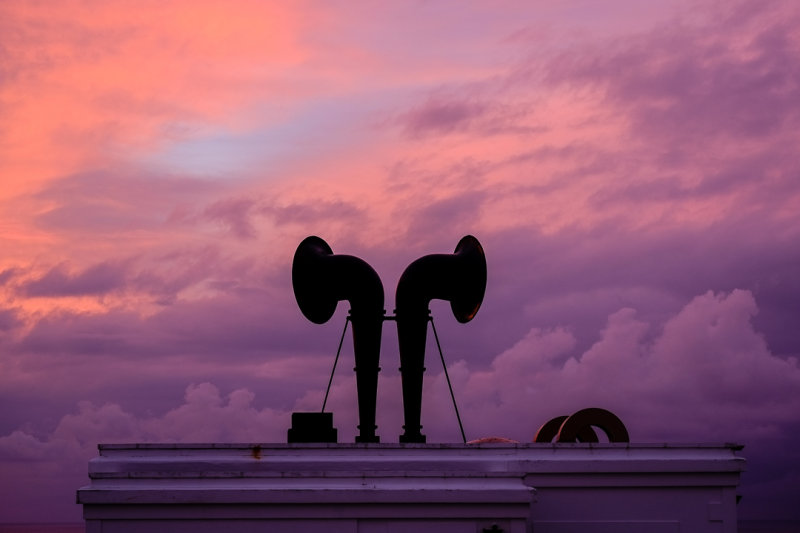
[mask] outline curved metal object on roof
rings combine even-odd
[[[382,327],[385,313],[383,285],[378,275],[372,267],[360,258],[348,255],[335,255],[324,240],[315,236],[309,236],[300,243],[295,253],[292,268],[292,280],[295,297],[303,315],[311,321],[318,324],[326,323],[333,315],[339,301],[348,300],[350,304],[350,318],[352,326],[355,357],[359,415],[359,434],[355,442],[379,442],[375,424],[377,385]]]
[[[630,442],[629,434],[625,426],[622,422],[616,415],[609,411],[601,408],[587,408],[579,411],[570,416],[562,424],[556,437],[556,442],[574,442],[580,439],[580,435],[584,428],[593,426],[601,429],[607,436],[610,442]]]
[[[397,285],[395,310],[400,351],[404,414],[404,434],[400,436],[400,442],[425,442],[426,438],[421,433],[421,402],[427,327],[430,315],[429,306],[431,299],[449,300],[454,315],[459,322],[465,323],[471,320],[479,310],[486,289],[487,273],[485,255],[482,247],[475,237],[467,235],[459,241],[453,254],[433,254],[424,256],[411,263],[402,274]]]
[[[541,426],[534,437],[533,442],[540,443],[546,443],[553,442],[557,435],[562,425],[569,417],[564,415],[553,418]],[[583,426],[577,436],[577,442],[599,442],[597,435],[591,426]]]

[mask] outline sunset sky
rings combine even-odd
[[[300,314],[291,287],[291,257],[302,238],[318,234],[338,253],[360,256],[380,273],[391,313],[398,278],[408,263],[425,254],[451,253],[462,235],[474,234],[483,245],[489,266],[485,303],[472,323],[458,325],[446,302],[434,301],[432,309],[468,439],[496,435],[527,442],[547,419],[591,406],[607,408],[623,419],[634,442],[742,443],[748,464],[742,479],[740,517],[799,518],[800,453],[800,2],[787,1],[529,1],[305,2],[21,1],[0,1],[0,502],[0,522],[82,519],[75,498],[99,442],[285,442],[291,412],[320,409],[348,306],[344,301],[328,324],[315,326]],[[429,442],[459,442],[461,438],[434,343],[428,346],[422,420]],[[378,432],[382,442],[396,442],[403,429],[395,324],[384,324],[378,397]],[[328,403],[342,442],[353,442],[357,422],[351,341],[347,340]]]

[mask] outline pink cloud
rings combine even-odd
[[[245,198],[235,199],[221,200],[214,203],[205,208],[203,212],[203,217],[226,226],[234,236],[240,239],[251,239],[256,236],[255,230],[249,219],[249,212],[255,204],[254,200]]]

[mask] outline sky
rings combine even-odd
[[[548,419],[592,406],[610,409],[625,423],[633,442],[740,443],[748,465],[740,485],[739,517],[800,519],[795,490],[800,484],[800,304],[800,3],[789,1],[535,1],[297,2],[21,1],[0,2],[0,499],[0,522],[79,521],[81,509],[73,501],[100,442],[285,442],[291,412],[320,409],[348,308],[342,301],[330,322],[318,326],[302,317],[291,289],[291,262],[296,247],[308,234],[322,237],[336,253],[360,256],[380,274],[391,313],[397,281],[407,264],[426,254],[451,253],[461,237],[471,233],[483,244],[488,266],[487,294],[474,321],[458,324],[445,301],[433,301],[431,308],[468,439],[497,435],[527,443]],[[376,415],[381,442],[397,442],[403,420],[395,323],[385,323]],[[460,442],[461,437],[438,356],[429,338],[422,419],[429,442]],[[341,442],[353,442],[357,422],[351,341],[347,339],[328,402]]]

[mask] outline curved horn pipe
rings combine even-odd
[[[460,240],[453,254],[433,254],[424,256],[411,263],[400,277],[396,292],[396,307],[395,312],[398,331],[404,414],[404,434],[400,436],[400,442],[425,443],[427,438],[421,433],[421,405],[427,326],[430,314],[429,304],[432,299],[450,300],[452,311],[459,322],[466,323],[474,317],[482,302],[486,286],[487,274],[484,250],[476,238],[468,234]]]
[[[295,252],[292,269],[292,278],[295,297],[303,315],[311,321],[318,324],[326,323],[334,314],[338,301],[349,300],[355,358],[359,417],[359,434],[355,442],[380,442],[376,432],[376,402],[382,325],[385,313],[383,285],[377,273],[368,263],[354,256],[334,254],[324,239],[311,235],[302,241]]]
[[[559,433],[563,423],[571,417],[565,415],[553,418],[541,426],[534,437],[533,442],[540,443],[546,442],[548,443],[553,441]],[[585,425],[580,428],[575,437],[579,442],[588,443],[594,443],[599,442],[597,435],[590,425]]]
[[[533,442],[553,442],[562,443],[569,442],[598,443],[599,439],[592,426],[597,427],[604,431],[611,443],[630,441],[627,429],[620,419],[610,411],[600,408],[585,408],[569,416],[559,416],[552,419],[541,426],[535,436]]]
[[[607,410],[600,408],[587,408],[579,411],[568,417],[559,428],[558,434],[555,438],[555,442],[574,442],[578,440],[582,442],[597,442],[597,440],[591,441],[583,441],[580,436],[585,427],[595,426],[603,430],[609,438],[609,442],[630,442],[629,435],[627,429],[621,420],[613,413]]]

